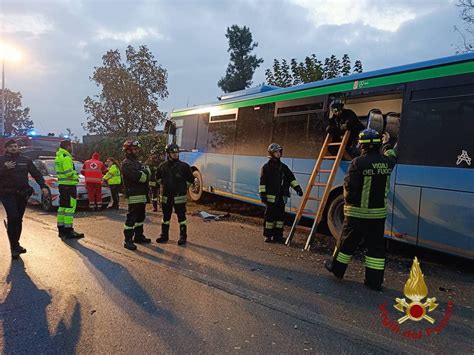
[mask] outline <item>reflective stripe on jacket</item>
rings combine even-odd
[[[78,184],[79,180],[79,176],[75,170],[73,159],[71,154],[66,150],[62,148],[59,148],[56,154],[55,161],[55,168],[58,180],[58,185],[70,185],[74,186]]]
[[[112,164],[107,173],[105,175],[103,179],[107,181],[109,185],[118,185],[122,182],[120,170],[116,164]]]
[[[291,187],[296,190],[300,186],[293,173],[286,164],[283,163],[279,160],[270,159],[267,163],[262,166],[261,171],[259,189],[259,195],[265,195],[268,202],[274,203],[280,198],[284,198],[285,201],[290,195],[289,188]]]
[[[100,160],[92,159],[89,160],[85,161],[81,173],[84,175],[86,184],[87,183],[94,183],[101,184],[103,175],[104,165]]]
[[[125,192],[128,199],[129,204],[143,203],[147,203],[148,190],[149,170],[139,161],[133,156],[127,155],[126,159],[122,163],[122,176],[125,188]]]
[[[378,150],[361,155],[353,160],[348,170],[348,173],[344,180],[344,196],[345,200],[344,211],[344,216],[354,217],[364,219],[381,219],[386,218],[387,212],[387,197],[390,186],[390,176],[396,161],[388,152],[381,154]]]

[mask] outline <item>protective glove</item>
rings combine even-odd
[[[303,189],[302,191],[301,187],[298,187],[296,191],[297,195],[301,197],[302,195],[303,197]]]

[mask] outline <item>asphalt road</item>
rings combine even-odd
[[[190,214],[198,209],[206,209],[211,206],[189,205],[189,244],[185,247],[177,247],[178,229],[174,215],[172,222],[171,242],[158,246],[154,241],[159,233],[160,213],[149,213],[144,232],[154,240],[151,245],[140,245],[135,253],[122,248],[122,230],[126,210],[93,213],[79,212],[75,229],[86,233],[86,239],[65,242],[57,237],[54,214],[45,213],[36,208],[28,208],[25,218],[22,245],[29,251],[19,260],[11,261],[5,231],[0,232],[0,353],[11,353],[273,353],[472,353],[474,348],[473,271],[464,261],[420,259],[430,297],[436,297],[439,307],[430,313],[436,323],[406,321],[396,333],[384,325],[380,306],[385,304],[385,320],[395,321],[404,315],[393,307],[396,297],[403,297],[403,287],[409,274],[412,259],[404,255],[390,255],[383,292],[376,292],[363,287],[363,265],[360,256],[350,266],[345,280],[339,282],[322,268],[322,263],[328,256],[330,239],[321,236],[316,251],[307,252],[295,247],[262,243],[260,222],[252,217],[236,215],[224,220],[208,222]],[[442,327],[449,300],[454,303],[452,315],[439,333],[427,335],[427,328]],[[422,337],[415,340],[419,330]],[[2,207],[0,217],[5,218]],[[408,330],[414,331],[409,338]]]

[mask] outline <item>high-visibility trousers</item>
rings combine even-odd
[[[60,196],[59,200],[60,204],[57,214],[57,223],[58,227],[63,227],[66,229],[72,229],[73,227],[74,214],[75,214],[77,203],[76,194],[77,196],[77,190],[76,186],[72,185],[59,185],[59,190]]]

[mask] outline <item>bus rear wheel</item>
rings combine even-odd
[[[328,227],[333,237],[334,237],[337,242],[341,236],[344,218],[344,195],[340,194],[333,199],[332,199],[328,208],[327,217],[327,221]]]
[[[195,183],[189,189],[189,193],[190,197],[193,202],[197,202],[201,200],[202,199],[203,191],[203,182],[201,173],[197,170],[193,170],[193,175],[195,179]]]

